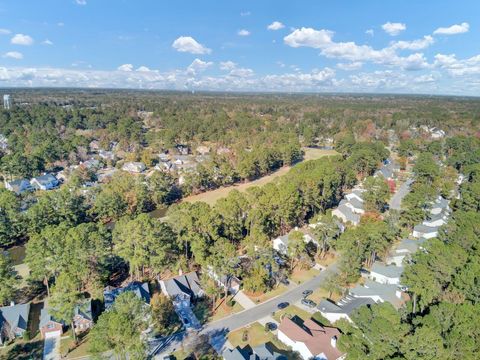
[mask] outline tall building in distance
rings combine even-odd
[[[3,97],[4,105],[3,104],[4,108],[4,109],[9,110],[11,107],[11,99],[9,94],[5,94]]]

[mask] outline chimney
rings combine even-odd
[[[297,231],[298,231],[298,226],[295,226],[294,230]]]
[[[336,348],[337,341],[337,337],[335,336],[334,335],[331,339],[331,346],[334,348]]]
[[[10,304],[10,306],[15,306],[15,302],[13,301],[11,301]]]
[[[400,299],[402,295],[402,292],[400,290],[396,290],[395,294],[397,298],[399,298]]]

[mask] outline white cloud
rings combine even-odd
[[[461,24],[456,24],[449,27],[441,27],[436,29],[433,33],[435,35],[453,35],[458,34],[465,33],[469,31],[469,25],[466,21]]]
[[[198,74],[197,73],[205,71],[207,68],[213,65],[213,62],[207,62],[203,61],[200,59],[196,58],[187,68],[187,73],[194,75]]]
[[[395,49],[406,50],[414,50],[414,51],[423,49],[428,47],[434,43],[434,40],[432,36],[428,35],[423,38],[424,39],[419,39],[411,41],[398,41],[391,44],[391,47]]]
[[[249,36],[251,34],[250,31],[249,31],[245,29],[242,29],[240,30],[236,33],[240,36]]]
[[[230,71],[229,75],[235,77],[245,78],[250,77],[254,75],[254,71],[252,69],[246,68],[235,68]]]
[[[288,45],[295,48],[303,46],[315,48],[321,48],[331,43],[331,40],[334,33],[331,31],[322,29],[320,30],[316,30],[312,28],[307,28],[303,27],[300,29],[296,29],[291,33],[284,37],[284,43]]]
[[[53,42],[48,39],[45,40],[41,43],[44,45],[53,45]]]
[[[229,71],[235,68],[237,64],[232,61],[226,61],[224,62],[220,62],[220,69],[225,71]]]
[[[240,15],[240,16],[244,17],[252,15],[251,14],[251,12],[249,11],[243,11],[245,12],[241,12]]]
[[[449,75],[454,76],[475,75],[480,75],[480,55],[473,56],[473,57],[461,60],[457,59],[455,54],[443,55],[445,54],[436,54],[435,57],[434,66],[438,68],[444,69],[448,71]]]
[[[279,30],[285,27],[286,26],[282,23],[278,21],[274,21],[269,25],[267,27],[268,30],[270,30],[274,31]]]
[[[357,70],[361,68],[363,64],[362,62],[352,62],[350,63],[339,63],[335,66],[338,66],[336,67],[342,70],[349,71]]]
[[[59,22],[58,21],[57,26],[62,27],[65,25],[63,22]]]
[[[122,64],[124,65],[120,65],[117,69],[117,70],[127,72],[131,72],[133,69],[133,65],[131,64]]]
[[[23,54],[19,52],[15,51],[11,51],[6,53],[2,56],[5,58],[9,58],[18,60],[23,59]]]
[[[136,71],[143,72],[147,72],[151,71],[148,67],[144,66],[141,66],[137,68]]]
[[[211,53],[211,49],[208,48],[199,43],[193,38],[189,36],[181,36],[175,40],[172,44],[173,48],[180,52],[186,52],[194,54],[207,54]]]
[[[374,36],[374,31],[373,29],[369,29],[365,31],[366,34],[372,36]]]
[[[12,32],[8,29],[2,28],[0,28],[0,35],[7,35],[11,33]]]
[[[87,1],[85,0],[75,0],[76,4],[83,6],[87,4]]]
[[[396,65],[397,65],[404,70],[409,70],[407,71],[416,70],[420,70],[425,69],[429,67],[429,65],[425,57],[422,53],[416,53],[410,55],[406,57],[399,57],[396,61]]]
[[[382,29],[388,34],[392,36],[396,36],[400,34],[402,31],[406,30],[406,25],[403,23],[396,23],[388,22],[382,25]]]
[[[28,35],[21,34],[17,34],[12,37],[11,42],[13,44],[19,45],[23,45],[28,46],[33,44],[34,42],[33,38]]]

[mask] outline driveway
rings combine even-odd
[[[52,336],[47,338],[45,338],[44,343],[43,360],[59,360],[61,359],[60,352],[60,335],[56,336]]]
[[[174,307],[176,312],[180,318],[182,322],[186,328],[200,329],[201,325],[199,321],[193,312],[190,305],[190,301],[179,301],[174,303]]]

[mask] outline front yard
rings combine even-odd
[[[226,300],[223,298],[217,300],[213,310],[210,302],[206,299],[197,302],[192,309],[195,315],[201,324],[212,321],[215,321],[239,312],[243,310],[243,308],[237,301],[233,300],[233,306],[229,306],[228,304],[232,297],[233,296],[229,295]]]
[[[308,312],[294,305],[290,305],[284,309],[279,310],[274,313],[273,317],[276,321],[280,323],[284,315],[289,315],[290,317],[297,316],[304,320],[310,318],[312,315]]]
[[[62,337],[60,344],[60,353],[62,358],[71,359],[88,355],[89,344],[88,341],[89,339],[88,334],[81,334],[78,338],[79,343],[76,347],[73,338],[71,335],[71,331],[67,331]]]
[[[264,302],[273,298],[280,295],[288,290],[288,289],[285,285],[281,284],[272,290],[265,293],[261,293],[259,294],[255,293],[251,293],[245,290],[244,291],[245,294],[254,302],[258,304]]]
[[[300,284],[311,279],[316,276],[320,274],[321,271],[313,268],[307,269],[301,269],[298,268],[294,269],[291,275],[290,274],[290,279],[294,282],[298,284]]]

